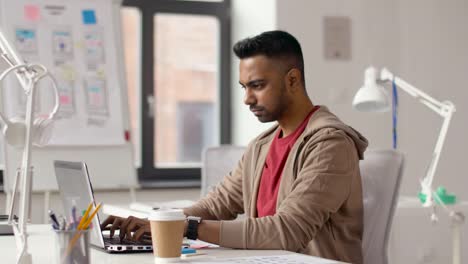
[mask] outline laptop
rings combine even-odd
[[[76,206],[78,212],[82,212],[87,209],[88,205],[92,202],[96,206],[92,187],[87,166],[84,162],[56,161],[54,163],[54,167],[61,198],[62,200],[67,219],[71,219],[72,215],[71,211],[73,206]],[[143,242],[136,242],[129,240],[120,241],[118,234],[110,238],[107,231],[104,231],[108,234],[103,233],[100,227],[99,213],[97,214],[92,221],[92,227],[90,237],[90,243],[95,247],[110,253],[125,252],[152,252],[152,244],[143,244]]]

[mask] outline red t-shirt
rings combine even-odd
[[[297,139],[305,129],[309,120],[312,115],[320,106],[315,106],[295,131],[286,137],[280,138],[282,132],[280,129],[274,138],[267,155],[262,173],[261,180],[258,192],[256,208],[257,206],[257,216],[260,217],[274,215],[276,212],[276,205],[278,192],[283,169],[291,149]]]

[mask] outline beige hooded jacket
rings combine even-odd
[[[199,216],[204,219],[221,220],[220,245],[226,247],[248,249],[280,249],[354,263],[362,263],[362,254],[361,247],[363,227],[363,211],[362,190],[359,163],[368,144],[367,140],[356,131],[343,123],[324,106],[321,106],[311,117],[306,128],[292,148],[285,165],[280,184],[275,215],[257,218],[256,201],[263,166],[276,130],[280,129],[277,125],[263,133],[251,142],[237,166],[212,192],[185,211],[190,215]],[[232,221],[237,215],[244,213],[248,217],[242,220]]]

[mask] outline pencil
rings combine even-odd
[[[102,205],[102,203],[99,203],[98,205],[91,215],[87,220],[86,218],[86,222],[83,224],[82,229],[87,229],[91,222],[94,216],[95,216]]]
[[[77,229],[81,229],[82,225],[86,222],[88,216],[93,204],[93,203],[92,201],[89,205],[78,226]]]

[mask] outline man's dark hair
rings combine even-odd
[[[233,51],[239,59],[249,58],[258,55],[263,55],[269,58],[284,60],[286,60],[290,67],[296,68],[300,70],[302,77],[302,82],[305,86],[304,68],[304,64],[302,52],[300,44],[294,36],[284,31],[276,30],[261,33],[261,34],[250,38],[246,38],[237,42],[233,47]]]

